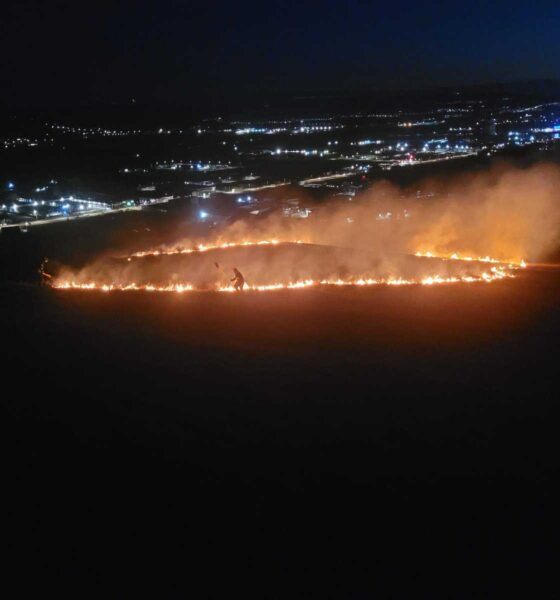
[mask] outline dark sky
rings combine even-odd
[[[259,94],[396,89],[465,84],[479,82],[560,77],[560,1],[467,0],[460,2],[389,0],[382,2],[360,0],[286,1],[264,0],[260,2],[205,0],[186,2],[175,0],[119,2],[8,0],[0,18],[0,41],[3,60],[0,79],[4,103],[53,106],[77,103],[122,102],[134,97],[140,102],[168,101],[184,105],[210,97],[235,98]]]

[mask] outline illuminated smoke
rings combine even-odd
[[[294,219],[278,214],[256,221],[239,221],[224,229],[219,236],[204,240],[185,239],[167,246],[146,249],[119,260],[101,259],[78,271],[63,269],[55,282],[60,286],[84,286],[95,284],[96,288],[183,291],[194,289],[228,290],[233,266],[242,270],[250,287],[259,290],[308,287],[312,285],[362,285],[408,283],[449,283],[489,281],[513,275],[516,266],[523,266],[524,261],[544,260],[558,245],[560,226],[560,169],[549,164],[526,169],[518,169],[502,166],[480,174],[457,177],[450,180],[434,179],[415,185],[414,189],[401,189],[384,182],[373,186],[358,198],[321,204],[301,203],[314,209],[309,219]],[[416,189],[433,192],[430,196],[416,194]]]

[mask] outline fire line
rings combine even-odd
[[[527,267],[525,261],[507,262],[488,256],[480,257],[472,257],[455,253],[447,255],[418,251],[413,255],[419,258],[432,258],[447,261],[460,261],[484,263],[489,265],[488,269],[477,275],[470,275],[443,277],[437,274],[410,279],[399,277],[376,278],[352,277],[345,279],[308,279],[286,282],[280,282],[263,285],[245,285],[244,290],[262,292],[267,291],[304,289],[313,287],[330,286],[350,287],[416,285],[429,286],[447,284],[472,283],[487,283],[508,278],[514,278],[516,270]],[[128,283],[100,283],[93,281],[80,282],[69,279],[57,278],[52,283],[53,288],[63,290],[133,291],[180,293],[197,291],[234,292],[234,287],[230,285],[208,288],[198,288],[190,282],[175,283],[164,285]],[[128,256],[128,260],[150,256],[181,254],[187,254],[222,249],[276,245],[284,243],[302,244],[301,239],[294,242],[284,242],[277,239],[269,239],[257,241],[229,242],[209,244],[199,244],[192,248],[177,247],[166,250],[155,250],[141,251]]]

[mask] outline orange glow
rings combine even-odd
[[[416,257],[427,258],[437,258],[443,260],[451,260],[473,262],[478,262],[498,264],[507,265],[511,267],[517,267],[526,268],[526,263],[524,260],[516,261],[505,261],[490,257],[491,256],[475,257],[465,255],[461,255],[457,253],[449,254],[449,255],[430,252],[419,252],[419,251],[414,254]]]
[[[130,257],[139,258],[149,256],[184,254],[200,253],[214,250],[258,246],[277,245],[285,242],[275,239],[266,239],[268,240],[232,242],[228,242],[211,244],[198,244],[192,248],[175,247],[170,249],[139,251],[130,255]],[[289,243],[302,244],[303,240],[289,241]]]
[[[59,289],[95,290],[107,292],[112,291],[137,291],[160,292],[174,292],[181,293],[194,290],[193,286],[185,283],[177,284],[171,284],[166,286],[144,285],[138,285],[134,283],[128,284],[118,284],[114,283],[108,284],[98,284],[94,282],[84,283],[78,283],[71,281],[55,281],[52,287]]]
[[[526,262],[505,262],[489,256],[476,257],[454,253],[447,255],[441,255],[431,251],[422,252],[418,251],[413,255],[420,258],[431,258],[446,261],[459,261],[488,263],[488,268],[482,272],[474,275],[443,276],[439,274],[423,275],[416,278],[404,278],[396,275],[382,278],[368,278],[357,276],[350,276],[344,279],[309,279],[271,283],[263,285],[245,285],[244,290],[261,292],[280,290],[292,290],[323,286],[356,286],[360,287],[379,285],[393,286],[406,285],[419,285],[430,286],[446,284],[475,283],[485,283],[515,277],[515,271],[526,266]],[[231,284],[200,288],[189,282],[165,284],[145,284],[112,282],[104,283],[93,281],[78,281],[69,276],[56,278],[51,287],[64,290],[133,291],[160,292],[170,292],[181,293],[195,291],[234,292],[235,288]],[[273,246],[285,243],[290,244],[303,244],[302,239],[290,242],[273,238],[261,240],[251,240],[231,242],[218,242],[194,245],[191,249],[176,247],[164,250],[150,250],[137,252],[129,256],[127,260],[150,256],[199,253],[214,250],[248,247]]]
[[[364,286],[385,285],[389,286],[408,285],[424,285],[429,286],[445,284],[451,284],[485,282],[489,283],[498,280],[514,277],[514,269],[510,266],[495,266],[477,276],[445,277],[438,275],[423,277],[419,279],[390,278],[384,279],[361,279],[306,280],[264,285],[245,285],[245,290],[259,292],[281,290],[291,290],[322,286]],[[160,292],[172,292],[181,293],[191,291],[202,291],[187,283],[174,284],[165,286],[128,284],[124,285],[118,284],[99,284],[94,282],[82,283],[71,281],[54,281],[53,287],[59,289],[113,291],[137,291]],[[210,290],[218,292],[236,292],[235,288],[231,286],[222,286]]]

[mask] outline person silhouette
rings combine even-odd
[[[52,279],[52,275],[47,272],[46,269],[47,264],[49,260],[46,256],[41,263],[38,269],[38,272],[40,276],[42,285],[48,285]]]
[[[240,271],[236,268],[233,269],[234,273],[234,277],[231,280],[231,282],[234,282],[234,287],[237,291],[241,291],[245,285],[245,281],[244,277]]]

